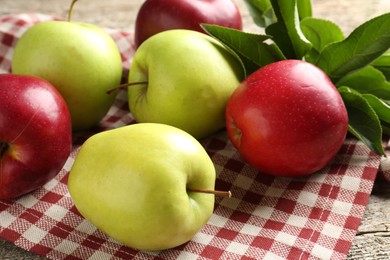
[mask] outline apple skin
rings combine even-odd
[[[12,64],[12,72],[18,74],[34,75],[48,80],[52,85],[56,87],[64,98],[69,108],[71,114],[73,130],[78,131],[87,130],[98,124],[106,114],[113,103],[115,96],[115,92],[109,95],[105,91],[120,84],[122,73],[122,63],[120,53],[113,39],[102,29],[92,24],[60,21],[48,21],[36,24],[27,30],[17,42],[14,52]]]
[[[135,23],[135,30],[134,38],[136,47],[140,46],[145,40],[153,35],[166,30],[175,29],[186,29],[204,32],[200,25],[202,23],[214,24],[235,29],[242,30],[242,18],[239,10],[236,4],[231,0],[146,0],[142,5],[138,12]]]
[[[337,153],[344,141],[348,130],[348,117],[346,108],[338,91],[326,74],[314,65],[300,60],[283,60],[261,68],[249,76],[233,93],[228,103],[226,111],[226,125],[229,138],[244,160],[262,172],[277,176],[300,176],[309,174],[321,169],[329,163]]]
[[[144,82],[148,83],[132,85],[128,88],[129,108],[137,122],[147,122],[162,123],[174,126],[186,131],[198,139],[208,136],[225,127],[225,110],[227,102],[230,96],[243,79],[243,70],[241,64],[229,51],[218,42],[209,36],[195,31],[176,29],[162,32],[151,37],[140,46],[134,55],[128,78],[128,83]]]
[[[7,74],[0,74],[0,190],[0,199],[14,198],[39,188],[59,173],[70,153],[72,142],[72,132],[70,115],[65,102],[60,94],[51,84],[44,80],[36,77]]]
[[[88,139],[81,148],[72,167],[68,180],[69,191],[77,209],[83,216],[105,233],[126,245],[137,249],[150,250],[160,250],[175,247],[189,241],[206,223],[212,214],[214,205],[214,195],[196,192],[188,192],[187,188],[196,189],[214,189],[216,177],[215,168],[208,154],[197,140],[187,133],[179,129],[168,125],[149,123],[139,123],[110,130],[96,134]]]

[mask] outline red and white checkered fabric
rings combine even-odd
[[[371,153],[367,147],[353,138],[348,137],[335,159],[325,168],[311,176],[295,178],[277,178],[268,176],[258,172],[243,162],[227,138],[225,131],[201,141],[213,160],[217,171],[217,188],[223,190],[232,190],[233,198],[217,198],[213,215],[207,224],[196,235],[191,241],[177,248],[154,252],[138,251],[123,245],[108,237],[81,216],[75,208],[67,189],[67,177],[80,146],[89,135],[74,136],[74,148],[66,164],[57,177],[39,189],[16,200],[0,200],[0,237],[7,240],[28,251],[54,259],[219,259],[344,259],[347,255],[368,201],[381,161],[380,157]],[[0,18],[0,73],[6,73],[10,71],[13,47],[26,28],[37,22],[55,18],[38,14],[22,14]],[[126,92],[121,92],[113,106],[97,128],[89,134],[134,123],[133,119],[128,110]],[[134,50],[131,33],[109,30],[116,42],[122,54],[125,80]]]

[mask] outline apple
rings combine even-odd
[[[44,21],[36,24],[29,28],[21,37],[16,44],[12,61],[12,72],[17,74],[34,75],[48,80],[53,86],[57,88],[66,101],[71,114],[73,130],[78,131],[87,130],[98,124],[106,114],[113,103],[115,96],[115,92],[107,95],[106,90],[120,84],[122,73],[122,61],[117,45],[108,33],[99,27],[92,24],[66,21]]]
[[[226,112],[226,126],[229,138],[244,160],[262,172],[277,176],[298,176],[310,174],[325,167],[334,157],[343,143],[348,129],[348,117],[346,108],[338,91],[326,74],[314,65],[301,60],[285,60],[262,67],[252,74],[235,90],[228,102]]]
[[[135,23],[135,35],[134,33],[136,47],[140,46],[147,38],[162,31],[173,29],[186,29],[204,32],[200,25],[202,23],[214,24],[235,29],[242,30],[242,18],[239,9],[233,0],[146,0],[139,9]]]
[[[223,46],[210,36],[196,31],[176,29],[162,32],[151,37],[138,48],[134,56],[130,70],[128,81],[131,86],[128,89],[129,105],[130,111],[138,123],[152,122],[168,124],[183,129],[198,139],[205,137],[225,127],[225,110],[228,99],[243,78],[243,70],[240,62]]]
[[[213,163],[205,150],[197,140],[187,133],[177,128],[168,125],[151,123],[138,123],[98,133],[89,138],[81,147],[69,174],[68,183],[69,192],[79,212],[88,220],[111,237],[126,245],[137,249],[148,250],[161,250],[178,246],[190,240],[206,223],[212,214],[214,205],[214,194],[206,194],[213,191],[216,179],[215,169]]]
[[[0,190],[0,199],[6,199],[15,198],[38,188],[58,174],[70,154],[72,141],[71,118],[65,102],[60,94],[51,84],[44,80],[36,77],[10,74],[0,74]]]

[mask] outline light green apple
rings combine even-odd
[[[34,25],[27,30],[18,41],[14,51],[12,63],[12,73],[19,74],[34,75],[46,79],[59,90],[66,102],[71,114],[73,131],[83,131],[97,125],[106,114],[114,101],[115,92],[109,95],[105,91],[120,84],[122,73],[122,61],[117,45],[108,33],[99,27],[92,24],[63,21],[46,21]]]
[[[196,139],[187,133],[175,127],[163,124],[147,123],[138,123],[95,134],[86,141],[81,147],[70,172],[68,180],[68,188],[76,207],[83,216],[111,237],[130,247],[146,250],[159,250],[171,248],[182,244],[190,240],[206,223],[212,214],[214,205],[214,194],[208,194],[197,190],[205,191],[214,189],[216,178],[215,168],[206,151]]]
[[[211,37],[200,32],[178,29],[174,30],[164,31],[149,38],[139,47],[134,55],[128,78],[129,83],[139,83],[128,87],[129,107],[131,112],[137,122],[152,122],[168,124],[183,129],[198,139],[205,137],[225,127],[225,110],[228,99],[243,78],[243,70],[240,62],[222,45]]]

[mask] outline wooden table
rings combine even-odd
[[[375,185],[367,208],[350,251],[348,259],[390,259],[390,184],[377,181]],[[363,22],[373,17],[386,12],[390,12],[390,0],[312,0],[314,16],[331,20],[340,26],[346,35]],[[76,3],[72,16],[72,20],[93,23],[103,27],[114,28],[129,31],[133,30],[136,14],[143,0],[126,0],[92,1],[83,0]],[[17,13],[38,12],[53,15],[66,19],[70,1],[58,0],[36,0],[32,1],[18,0],[0,0],[0,16]],[[19,259],[32,260],[45,258],[34,255],[21,249],[6,241],[0,239],[0,259]],[[248,13],[243,0],[236,0],[244,19],[244,30],[262,33],[254,25]]]

